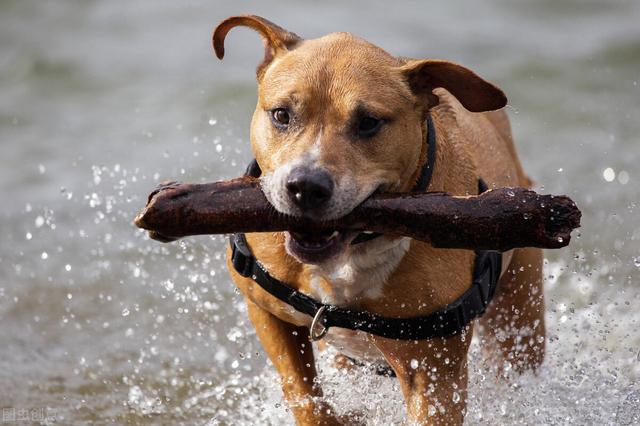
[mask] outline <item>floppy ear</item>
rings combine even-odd
[[[438,98],[432,93],[433,89],[441,87],[452,93],[462,104],[468,110],[472,112],[479,112],[495,110],[502,108],[506,105],[507,99],[502,90],[478,76],[473,71],[452,62],[440,60],[410,60],[400,68],[414,94],[425,99],[429,108],[438,105]]]
[[[259,33],[264,42],[265,54],[263,61],[257,66],[257,77],[260,79],[266,67],[276,56],[287,51],[296,45],[302,39],[294,33],[285,30],[273,23],[261,17],[253,15],[242,15],[228,18],[221,22],[215,29],[212,37],[213,47],[218,58],[223,59],[225,51],[224,46],[224,41],[227,34],[231,29],[237,26],[243,26],[251,28]]]

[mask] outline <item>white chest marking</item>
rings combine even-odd
[[[318,266],[311,271],[311,282],[314,296],[324,303],[342,306],[350,306],[360,298],[375,299],[383,297],[383,288],[388,279],[410,247],[411,240],[407,237],[391,241],[385,239],[369,243],[362,247],[350,248],[344,256],[326,265]],[[372,361],[383,361],[384,358],[377,348],[370,342],[367,333],[337,328],[331,328],[324,339],[329,344],[345,355],[358,359]],[[330,282],[328,287],[325,281]]]
[[[409,248],[411,240],[407,237],[393,240],[382,239],[378,241],[372,241],[361,247],[350,247],[344,255],[326,264],[312,267],[311,274],[312,286],[316,296],[324,303],[345,306],[349,306],[361,298],[374,299],[381,297],[383,287],[390,275],[394,271]],[[330,285],[328,287],[321,281],[328,281]]]

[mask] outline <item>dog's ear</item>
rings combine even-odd
[[[502,108],[506,105],[507,99],[502,90],[478,76],[473,71],[452,62],[440,60],[409,60],[400,68],[414,94],[425,99],[429,108],[438,105],[438,97],[431,92],[436,88],[442,87],[452,93],[462,104],[468,110],[474,112],[492,111]]]
[[[224,56],[224,41],[227,34],[231,29],[237,26],[243,26],[251,28],[259,33],[264,42],[265,54],[263,61],[257,66],[257,77],[260,79],[267,65],[278,55],[284,53],[295,46],[301,39],[299,36],[282,28],[271,22],[261,17],[253,15],[242,15],[228,18],[223,21],[217,26],[213,32],[212,41],[216,56],[221,60]]]

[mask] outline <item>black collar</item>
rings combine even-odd
[[[244,277],[251,278],[267,292],[301,312],[313,318],[310,330],[310,339],[315,340],[323,337],[331,326],[362,331],[387,338],[406,340],[419,340],[438,337],[447,337],[460,333],[475,318],[484,313],[495,292],[501,271],[502,257],[501,252],[489,251],[476,251],[472,284],[466,292],[452,303],[437,311],[427,315],[407,318],[385,317],[371,312],[324,304],[298,291],[270,275],[266,269],[253,255],[243,234],[234,234],[231,242],[233,268]],[[425,191],[429,185],[435,164],[435,128],[430,116],[427,116],[427,159],[413,192]],[[262,173],[255,159],[246,170],[247,175],[257,177]],[[487,185],[479,178],[478,193],[486,191]],[[361,234],[354,241],[364,235],[366,241],[380,234]],[[322,327],[320,332],[315,331],[318,326]]]
[[[425,192],[430,184],[436,160],[436,132],[431,115],[427,113],[426,122],[426,133],[425,142],[427,145],[427,150],[426,161],[422,168],[420,175],[416,184],[412,190],[412,192]]]

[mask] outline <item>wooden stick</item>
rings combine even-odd
[[[519,247],[561,248],[569,244],[571,231],[580,226],[581,212],[570,198],[564,196],[540,195],[533,191],[522,188],[504,188],[492,190],[476,196],[460,197],[438,192],[415,194],[381,194],[372,196],[346,216],[335,221],[319,222],[278,213],[267,200],[260,188],[259,178],[244,177],[226,181],[202,184],[188,184],[170,183],[163,185],[150,194],[147,205],[134,221],[137,226],[149,231],[151,238],[166,242],[190,235],[262,232],[278,232],[288,230],[307,232],[335,229],[378,232],[406,236],[429,243],[438,248],[488,249],[503,251]]]

